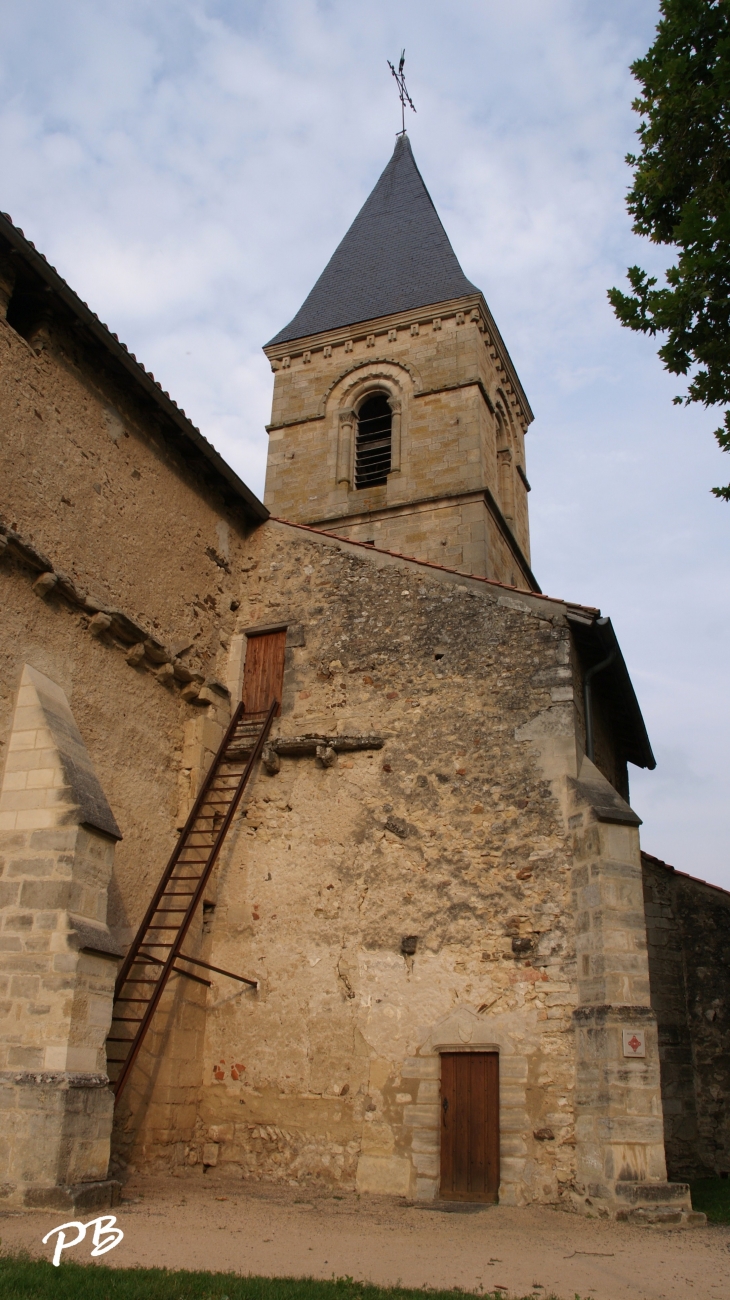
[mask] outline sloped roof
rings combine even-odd
[[[445,301],[480,292],[463,273],[415,161],[408,137],[404,133],[398,137],[392,158],[345,236],[294,319],[266,345],[274,345],[403,311]]]
[[[481,575],[468,574],[439,564],[385,549],[324,529],[293,522],[277,516],[269,516],[272,523],[303,531],[340,545],[344,544],[371,555],[381,555],[439,573],[451,575],[461,583],[478,584],[507,591],[527,609],[539,602],[561,606],[574,634],[577,645],[586,666],[599,662],[611,649],[615,657],[610,668],[596,678],[594,687],[595,693],[607,694],[611,707],[611,714],[624,758],[637,766],[653,770],[656,764],[636,695],[610,619],[602,616],[600,609],[549,596],[539,591],[527,591]]]
[[[45,257],[14,223],[7,213],[0,212],[0,253],[9,246],[22,262],[25,276],[31,276],[30,285],[43,285],[54,294],[48,300],[51,305],[71,313],[72,317],[88,331],[88,336],[102,346],[113,362],[131,378],[136,387],[152,400],[193,454],[205,460],[227,496],[231,496],[241,504],[245,513],[254,524],[267,519],[269,512],[178,405],[121,341],[76,294]]]

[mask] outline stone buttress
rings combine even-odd
[[[0,888],[3,897],[0,948],[3,1030],[0,1039],[0,1101],[3,1111],[3,1131],[0,1140],[0,1196],[5,1204],[65,1208],[88,1208],[113,1204],[120,1185],[107,1179],[113,1104],[106,1074],[105,1041],[109,1028],[117,960],[121,955],[106,926],[107,893],[119,831],[62,690],[46,676],[25,664],[14,711],[0,796]]]

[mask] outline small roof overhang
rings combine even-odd
[[[567,611],[566,617],[573,631],[574,640],[585,669],[590,668],[613,654],[613,659],[609,666],[593,678],[592,690],[608,703],[618,739],[625,759],[636,766],[653,770],[656,764],[645,724],[632,682],[610,619],[574,609]]]

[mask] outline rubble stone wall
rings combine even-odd
[[[570,1195],[574,1166],[574,1054],[571,1016],[577,997],[571,906],[571,843],[561,804],[526,732],[534,722],[570,734],[573,706],[565,688],[569,631],[553,622],[554,605],[517,606],[497,588],[470,589],[452,577],[446,585],[416,566],[380,565],[376,556],[304,537],[294,529],[268,524],[253,538],[257,562],[242,593],[238,628],[291,620],[302,626],[304,645],[288,647],[283,706],[274,736],[380,734],[383,747],[340,752],[333,763],[282,754],[278,775],[260,771],[223,856],[211,922],[212,962],[260,980],[259,992],[248,992],[216,976],[209,996],[204,1078],[197,1140],[170,1150],[170,1158],[272,1179],[312,1178],[366,1189],[432,1197],[438,1186],[440,1050],[498,1048],[501,1056],[502,1200],[556,1202]],[[145,1130],[138,1141],[151,1149],[156,1137]]]
[[[679,873],[646,853],[642,858],[652,1004],[658,1023],[666,1155],[670,1178],[686,1179],[730,1173],[730,1123],[726,1101],[730,1087],[730,962],[728,958],[728,934],[730,930],[730,894]]]

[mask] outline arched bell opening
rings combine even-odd
[[[393,412],[388,396],[382,391],[367,395],[358,408],[355,453],[355,489],[360,490],[385,484],[392,465],[392,434]]]

